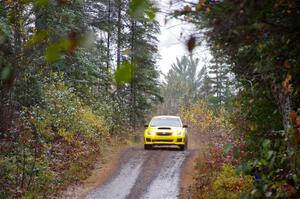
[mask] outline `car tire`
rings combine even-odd
[[[179,145],[181,151],[187,150],[188,143],[186,138],[185,144],[183,145]]]
[[[188,139],[186,138],[185,146],[185,150],[189,149],[188,148]]]
[[[148,144],[144,144],[144,148],[145,150],[149,150],[153,147],[152,146]]]
[[[183,145],[179,145],[181,151],[184,151],[186,149],[186,145],[185,144]]]

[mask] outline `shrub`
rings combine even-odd
[[[69,143],[71,143],[75,135],[77,134],[86,139],[101,136],[102,137],[108,135],[108,128],[106,124],[105,119],[101,116],[94,113],[90,107],[82,103],[78,97],[73,92],[74,88],[70,88],[65,85],[63,81],[58,80],[55,84],[48,84],[44,86],[45,94],[44,98],[43,107],[37,106],[33,107],[31,111],[33,115],[32,123],[36,126],[38,131],[48,140],[52,140],[58,137],[61,137]]]
[[[222,175],[226,175],[228,171],[227,167],[225,167],[226,171],[224,171],[223,165],[231,165],[230,169],[241,163],[241,158],[245,156],[245,149],[241,137],[238,138],[234,137],[234,129],[230,121],[230,114],[225,109],[221,109],[217,115],[211,110],[205,101],[200,100],[186,108],[182,109],[181,113],[184,120],[189,123],[193,131],[200,135],[204,135],[201,140],[204,140],[203,145],[206,145],[205,149],[201,155],[196,159],[194,181],[189,190],[188,198],[215,198],[217,194],[212,191],[216,188],[218,192],[221,188],[217,187],[218,182],[221,183]],[[240,178],[234,174],[233,179],[237,181]],[[213,195],[209,194],[213,192]],[[222,196],[218,197],[222,199]],[[217,182],[215,186],[215,182]]]
[[[222,168],[221,172],[217,174],[215,181],[212,184],[212,189],[210,193],[208,194],[213,196],[216,198],[240,198],[244,193],[249,192],[251,191],[254,186],[254,181],[252,176],[241,174],[243,173],[237,174],[234,167],[235,166],[233,166],[229,164],[225,164]]]
[[[198,129],[205,129],[214,124],[215,116],[214,118],[213,112],[208,108],[207,103],[202,100],[198,100],[198,101],[194,103],[187,107],[182,107],[180,111],[180,114],[183,120],[188,122],[193,128]]]
[[[43,86],[42,99],[38,105],[20,109],[18,118],[14,120],[14,127],[9,129],[6,137],[0,141],[2,141],[0,148],[2,158],[0,161],[0,198],[44,198],[55,197],[53,190],[60,191],[67,185],[83,179],[88,175],[94,162],[101,157],[106,146],[105,141],[109,135],[109,131],[103,116],[95,112],[91,105],[85,103],[75,94],[74,89],[68,86],[64,83],[63,78],[54,74],[55,82],[50,81]]]

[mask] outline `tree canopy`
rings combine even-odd
[[[295,0],[282,0],[260,1],[249,0],[239,1],[229,0],[219,1],[201,0],[194,3],[186,3],[182,9],[176,11],[174,15],[192,23],[199,27],[201,31],[195,33],[188,43],[191,51],[198,42],[194,39],[204,35],[214,55],[220,62],[222,67],[229,66],[230,71],[234,74],[239,92],[235,98],[235,115],[234,123],[246,140],[249,151],[248,159],[244,163],[244,172],[250,172],[259,180],[251,197],[255,198],[272,197],[272,198],[299,197],[299,173],[298,169],[299,165],[299,111],[299,42],[300,35],[299,26],[299,2]],[[283,184],[287,188],[282,188]]]
[[[0,139],[0,197],[18,198],[23,197],[35,198],[40,197],[51,197],[51,190],[58,188],[69,182],[83,178],[88,174],[88,169],[96,159],[96,154],[103,151],[106,145],[104,141],[113,135],[120,136],[129,134],[144,122],[154,104],[162,99],[159,94],[158,72],[156,65],[158,23],[154,19],[156,10],[150,1],[96,0],[55,1],[42,0],[14,1],[6,0],[0,2]],[[88,157],[86,162],[83,157]],[[66,156],[61,154],[70,154]]]

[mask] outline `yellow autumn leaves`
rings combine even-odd
[[[189,124],[197,129],[206,131],[204,130],[217,126],[221,126],[230,129],[232,128],[232,125],[227,117],[229,117],[229,114],[223,109],[220,110],[218,116],[215,116],[213,112],[209,107],[206,101],[202,100],[199,100],[192,104],[188,107],[182,107],[180,111],[180,114],[183,120],[188,122]]]
[[[71,144],[75,136],[79,136],[90,139],[91,138],[99,138],[107,136],[109,130],[103,117],[99,115],[94,113],[91,107],[84,105],[74,93],[71,88],[70,88],[61,81],[59,79],[58,82],[54,84],[50,84],[46,85],[44,93],[46,101],[43,103],[47,106],[42,107],[36,106],[32,108],[33,117],[31,122],[36,126],[38,131],[42,136],[48,140],[52,140],[58,137],[62,137],[67,143]]]
[[[218,173],[216,178],[212,186],[212,191],[214,195],[215,198],[237,198],[235,199],[241,198],[242,194],[248,192],[249,192],[253,189],[254,185],[254,180],[252,176],[248,175],[244,175],[243,173],[237,174],[235,169],[233,165],[225,164],[222,168],[222,172]]]

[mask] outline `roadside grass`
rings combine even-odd
[[[127,138],[126,141],[128,145],[128,146],[132,147],[136,147],[141,148],[143,145],[143,130],[145,129],[139,128],[141,129],[137,129],[137,130],[130,133],[129,133]]]

